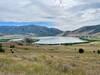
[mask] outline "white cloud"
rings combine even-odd
[[[100,17],[100,0],[0,0],[0,21],[47,21],[45,22],[49,21],[54,23],[54,27],[64,30],[72,30],[82,26],[94,23],[96,24],[99,23]],[[83,10],[84,9],[86,10]]]

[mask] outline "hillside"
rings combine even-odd
[[[62,31],[58,29],[54,28],[48,28],[44,26],[28,25],[26,26],[0,26],[0,34],[27,34],[31,33],[36,35],[37,36],[54,36],[58,34],[62,33]]]
[[[100,25],[97,25],[93,26],[88,26],[82,27],[73,31],[67,31],[62,34],[62,36],[75,36],[88,35],[99,36],[100,34]]]

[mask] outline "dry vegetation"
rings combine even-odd
[[[96,50],[100,49],[100,43],[90,43],[88,44],[67,45],[37,45],[23,46],[15,45],[14,52],[15,53],[11,53],[9,46],[10,45],[5,44],[3,45],[3,49],[5,49],[5,53],[0,53],[0,75],[100,75],[100,54],[97,54],[97,51],[95,51],[95,53],[92,51]],[[85,53],[81,54],[78,53],[79,48],[83,48],[85,51]]]

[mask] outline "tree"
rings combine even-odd
[[[26,44],[32,44],[33,43],[31,38],[24,38],[23,42]]]
[[[26,38],[23,39],[23,43],[27,45],[27,44],[31,44],[37,41],[38,41],[38,39],[34,39],[26,37]]]

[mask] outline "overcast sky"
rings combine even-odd
[[[22,21],[27,22],[25,21],[30,22],[41,22],[46,23],[44,22],[52,23],[51,27],[60,28],[58,29],[65,30],[73,30],[80,27],[88,25],[93,25],[100,24],[100,0],[0,0],[0,19],[1,23],[3,21],[17,22],[15,21],[21,22]]]

